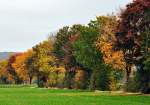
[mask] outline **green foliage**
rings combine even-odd
[[[148,74],[150,71],[150,57],[148,57],[144,62],[144,66],[145,64],[144,69],[146,71],[147,71]]]
[[[74,55],[77,62],[83,66],[83,67],[88,69],[91,70],[99,69],[99,68],[101,64],[102,62],[103,64],[102,58],[102,54],[98,51],[97,50],[95,45],[95,41],[97,38],[99,34],[97,31],[97,30],[94,29],[89,27],[82,27],[79,37],[80,37],[74,44],[73,46],[74,50],[73,55]]]
[[[78,33],[80,29],[81,25],[74,25],[71,27],[64,27],[61,29],[60,29],[56,35],[56,39],[54,45],[54,53],[58,60],[57,64],[60,65],[64,65],[64,66],[66,70],[65,78],[65,82],[64,85],[68,88],[73,88],[73,86],[74,76],[77,65],[75,58],[73,55],[73,51],[74,51],[72,44],[75,42],[78,37]]]
[[[65,77],[65,73],[58,73],[57,76],[57,83],[56,87],[60,88],[64,88]]]
[[[64,27],[57,32],[56,39],[54,46],[54,50],[53,50],[57,58],[63,59],[62,58],[64,57],[64,53],[65,53],[63,49],[64,45],[68,42],[69,38],[68,40],[69,36],[69,31],[68,33],[69,29],[69,28],[70,27],[66,26]]]
[[[139,92],[139,86],[140,84],[138,83],[140,82],[135,79],[131,79],[126,83],[124,88],[126,92]]]
[[[91,80],[90,89],[95,90],[95,89],[100,90],[104,90],[102,91],[109,90],[116,90],[117,86],[116,87],[117,79],[115,76],[114,71],[112,68],[112,67],[105,65],[103,65],[101,69],[97,70],[94,70],[92,74],[91,78],[90,82]]]
[[[142,33],[142,37],[141,46],[142,53],[146,58],[150,53],[150,30],[147,29],[146,31]]]
[[[89,88],[93,90],[94,89],[109,90],[105,87],[107,87],[109,83],[106,78],[105,80],[102,76],[105,75],[105,72],[103,72],[104,67],[105,67],[103,63],[104,63],[102,57],[102,53],[96,49],[95,41],[96,41],[99,35],[99,32],[96,25],[96,27],[93,26],[96,24],[96,21],[91,21],[91,23],[89,23],[89,27],[83,26],[80,31],[79,38],[74,44],[73,46],[74,50],[73,54],[75,57],[77,63],[78,63],[89,72],[90,71],[92,73],[90,77],[90,83]],[[106,86],[101,86],[104,85]],[[106,74],[107,76],[107,73]]]
[[[48,82],[48,86],[53,87],[57,87],[57,83],[58,75],[56,72],[51,72],[49,75]]]

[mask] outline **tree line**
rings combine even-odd
[[[17,53],[13,55],[8,59],[0,62],[0,83],[9,84],[23,84],[21,83],[29,84],[36,83],[40,87],[55,87],[60,88],[79,89],[102,90],[108,90],[112,91],[122,89],[122,88],[126,91],[149,93],[150,91],[150,0],[134,0],[133,2],[128,4],[124,10],[122,10],[119,16],[110,15],[104,16],[98,16],[95,20],[91,20],[87,25],[75,24],[71,26],[65,26],[58,30],[57,34],[50,35],[48,39],[38,44],[31,49],[25,52],[21,53]]]

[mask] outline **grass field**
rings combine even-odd
[[[13,88],[9,87],[11,88],[0,88],[0,105],[150,105],[150,96],[136,95],[129,96],[125,95],[117,94],[113,95],[107,92],[103,93],[99,92],[91,92],[72,90],[57,90],[45,89],[24,87],[20,88]]]

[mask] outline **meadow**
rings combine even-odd
[[[150,105],[150,96],[146,95],[126,95],[118,93],[119,94],[113,94],[109,92],[93,92],[78,90],[73,90],[55,89],[49,89],[29,87],[0,87],[0,105]]]

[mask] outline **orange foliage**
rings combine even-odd
[[[101,34],[96,43],[96,45],[97,49],[101,51],[103,54],[103,58],[105,63],[111,65],[113,68],[118,69],[124,69],[125,65],[123,53],[122,51],[113,51],[113,45],[116,39],[115,38],[115,32],[117,25],[117,21],[115,17],[111,16],[109,17],[98,17],[98,22],[99,20],[101,25],[102,24],[100,28],[100,30]]]
[[[12,65],[18,75],[21,79],[26,80],[29,78],[28,73],[28,71],[26,67],[25,63],[29,56],[30,57],[32,53],[32,50],[28,50],[30,51],[25,52],[18,56],[17,56],[15,61]]]

